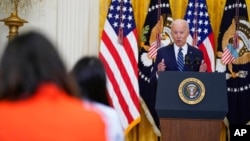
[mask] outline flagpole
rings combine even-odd
[[[233,40],[233,46],[236,50],[239,46],[238,45],[238,33],[239,19],[239,0],[237,0],[236,3],[235,18],[235,26],[236,26],[234,35]]]
[[[122,11],[123,7],[123,0],[121,0],[120,3],[120,10],[121,8],[119,15],[120,13],[119,18],[119,22],[120,20],[119,26],[118,37],[118,41],[122,46],[123,42],[123,29],[122,25],[123,21],[122,14],[123,16],[123,9]]]
[[[194,19],[195,22],[194,25],[195,30],[194,28],[193,41],[193,46],[197,47],[197,43],[198,45],[197,40],[197,35],[198,37],[197,28],[197,22],[198,16],[197,18],[198,14],[197,11],[198,13],[198,3],[199,5],[198,0],[195,0],[195,5],[194,3],[195,7],[195,11],[194,14],[195,12]]]
[[[161,41],[160,37],[161,31],[160,32],[161,28],[162,27],[158,26],[157,27],[158,31],[157,29],[156,39],[157,43],[156,41],[157,45],[156,43],[156,49],[160,47],[160,39]],[[157,18],[157,22],[159,22],[161,14],[161,6],[160,8],[161,4],[161,0],[158,0],[158,5]]]

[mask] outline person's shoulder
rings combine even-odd
[[[198,49],[198,48],[194,46],[189,44],[190,43],[187,43],[188,47],[192,49]]]
[[[166,46],[159,47],[158,51],[159,49],[159,51],[162,50],[168,50],[172,48],[173,47],[173,43],[170,44]]]
[[[94,104],[96,108],[97,108],[104,113],[109,115],[116,116],[117,116],[117,114],[114,108],[110,107],[111,106],[103,105],[105,104],[95,102]]]
[[[188,48],[191,50],[199,52],[203,52],[200,50],[196,47],[188,44]]]
[[[203,52],[199,49],[196,47],[189,45],[189,49],[187,49],[193,53],[193,54],[197,55],[201,58],[203,58]]]

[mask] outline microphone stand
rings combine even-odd
[[[194,64],[198,66],[200,65],[200,58],[197,56],[195,56],[195,59]]]
[[[197,56],[195,56],[195,61],[193,62],[191,62],[191,60],[189,56],[187,54],[185,57],[185,64],[189,66],[191,71],[194,71],[194,66],[197,65],[197,66],[200,65],[200,58]]]
[[[194,63],[192,63],[190,58],[187,54],[185,57],[185,64],[189,66],[191,71],[194,71]]]

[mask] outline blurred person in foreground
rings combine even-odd
[[[75,64],[71,73],[76,80],[80,89],[82,98],[84,99],[88,99],[90,105],[93,105],[103,118],[107,126],[107,136],[109,141],[124,141],[125,138],[121,124],[117,114],[115,110],[110,106],[106,92],[106,75],[104,67],[102,63],[97,57],[91,56],[87,56],[82,58]]]
[[[80,98],[76,85],[67,73],[66,69],[58,53],[50,41],[44,36],[37,32],[31,31],[16,37],[7,44],[0,63],[0,141],[83,141],[106,141],[105,129],[105,125],[99,114],[83,107],[83,103]]]

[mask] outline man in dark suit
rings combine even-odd
[[[182,19],[178,19],[174,21],[173,21],[171,25],[171,33],[174,43],[169,45],[165,47],[162,47],[158,49],[154,67],[157,77],[157,74],[161,71],[194,71],[205,72],[207,69],[207,65],[204,63],[202,51],[201,51],[197,48],[192,46],[187,43],[187,38],[189,34],[189,27],[188,22]],[[181,68],[178,64],[180,64],[178,60],[183,61],[182,62]],[[179,60],[177,55],[181,56]],[[179,49],[181,54],[182,55],[179,55]]]
[[[199,50],[199,49],[192,46],[187,43],[187,38],[189,35],[189,27],[188,22],[182,19],[178,19],[174,21],[173,21],[171,25],[171,35],[173,39],[174,43],[167,46],[162,47],[158,49],[156,58],[152,74],[150,78],[150,87],[156,92],[158,78],[158,74],[163,71],[194,71],[205,72],[207,69],[207,65],[204,63],[202,51]],[[151,106],[155,106],[156,95],[155,95],[151,97],[152,101]],[[182,64],[178,62],[182,60]]]

